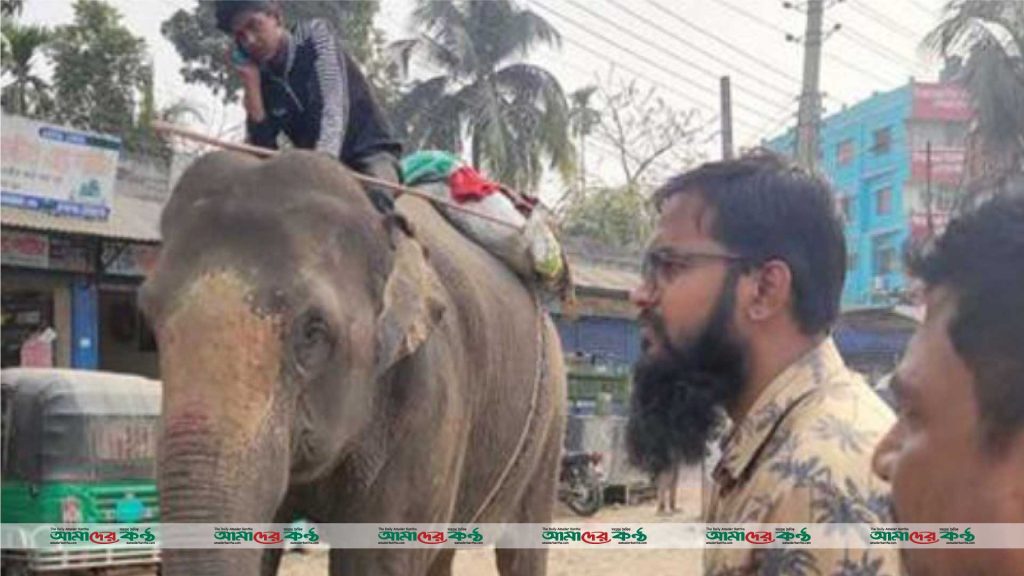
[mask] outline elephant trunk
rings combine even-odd
[[[247,291],[231,274],[206,278],[198,282],[202,300],[184,305],[158,329],[164,387],[162,422],[158,450],[158,483],[163,524],[200,523],[209,534],[192,533],[212,547],[214,535],[213,527],[272,522],[288,488],[290,465],[288,404],[279,382],[282,366],[280,326],[274,318],[254,313],[246,300]],[[172,576],[258,574],[262,550],[217,548],[164,550],[163,574]]]
[[[187,535],[201,538],[206,548],[164,550],[162,575],[169,576],[259,574],[263,550],[258,549],[212,548],[216,527],[235,527],[274,522],[277,510],[288,486],[287,455],[281,443],[273,442],[241,448],[223,444],[210,432],[181,430],[195,425],[196,416],[185,416],[170,420],[161,436],[160,445],[158,484],[160,495],[161,522],[167,524],[200,524],[205,526],[187,530]]]

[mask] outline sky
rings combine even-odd
[[[612,73],[617,79],[634,80],[643,88],[653,87],[672,106],[682,110],[696,108],[707,131],[702,134],[707,158],[720,155],[717,118],[719,75],[731,76],[735,146],[748,146],[778,134],[794,124],[802,69],[803,48],[800,43],[806,20],[802,2],[774,0],[521,0],[521,4],[540,14],[560,32],[562,40],[559,48],[540,48],[530,54],[528,61],[544,66],[558,78],[566,92],[594,83]],[[824,44],[820,83],[826,115],[872,95],[904,85],[913,77],[920,81],[936,80],[942,61],[919,48],[922,37],[937,24],[945,0],[826,0],[825,30],[832,30]],[[225,108],[206,88],[185,84],[178,73],[181,63],[173,47],[160,33],[160,24],[178,9],[192,7],[196,0],[108,0],[123,13],[125,26],[146,40],[155,65],[158,104],[165,105],[183,97],[206,110],[206,125],[197,127],[205,132],[240,139],[241,108],[236,104]],[[376,22],[390,41],[411,36],[408,19],[414,0],[382,0]],[[52,26],[67,23],[72,19],[72,0],[26,0],[22,21]],[[588,148],[588,170],[609,182],[617,179],[607,145]],[[558,186],[551,178],[545,178],[545,186]]]

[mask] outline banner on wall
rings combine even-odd
[[[109,217],[113,199],[121,142],[117,137],[86,132],[5,114],[2,118],[2,132],[0,136],[0,152],[3,158],[0,181],[0,200],[4,206],[42,211],[56,215],[92,219],[105,219]]]

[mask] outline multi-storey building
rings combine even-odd
[[[911,83],[885,93],[880,93],[825,118],[822,123],[817,167],[835,186],[838,203],[845,219],[848,250],[848,273],[843,295],[844,310],[883,306],[893,303],[906,284],[902,269],[902,254],[908,240],[942,228],[959,196],[963,171],[965,139],[971,115],[968,97],[960,86],[949,83]],[[768,147],[789,154],[795,153],[795,130],[767,142]]]

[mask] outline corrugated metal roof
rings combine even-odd
[[[0,208],[0,222],[5,227],[15,227],[34,230],[69,234],[88,235],[117,239],[145,242],[159,242],[159,220],[162,206],[155,202],[120,196],[115,196],[110,216],[107,220],[90,220],[75,218],[54,216],[43,212],[7,207]]]
[[[640,277],[637,271],[585,260],[579,256],[569,254],[569,260],[574,282],[577,287],[622,292],[627,293],[635,288],[640,282]]]
[[[107,221],[91,220],[53,216],[42,212],[5,207],[0,210],[0,220],[3,226],[69,234],[92,235],[107,238],[148,242],[160,242],[159,220],[162,207],[159,203],[123,196],[116,196],[110,217]],[[637,286],[640,281],[638,272],[626,268],[588,259],[577,254],[568,254],[576,285],[585,289],[593,289],[627,293]]]

